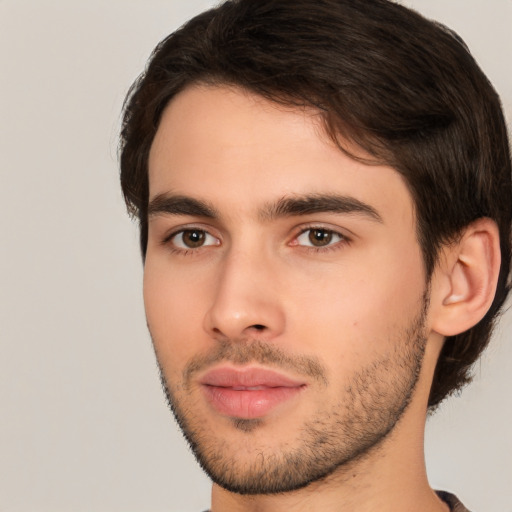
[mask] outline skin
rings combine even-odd
[[[293,510],[372,511],[448,510],[428,486],[423,457],[423,438],[428,396],[437,357],[444,339],[439,329],[441,313],[437,297],[450,291],[444,273],[435,273],[428,288],[421,253],[416,237],[414,205],[400,174],[387,166],[368,166],[347,157],[325,135],[316,112],[282,107],[235,88],[196,86],[181,92],[166,109],[151,150],[149,162],[151,216],[144,280],[144,296],[148,323],[163,376],[182,425],[192,432],[205,460],[221,453],[221,462],[210,461],[211,470],[249,476],[260,470],[262,457],[272,468],[279,464],[279,454],[297,454],[311,438],[304,434],[312,425],[329,433],[335,441],[322,457],[337,458],[337,468],[303,488],[280,494],[241,495],[214,483],[212,497],[212,512]],[[241,422],[212,408],[201,391],[201,375],[220,361],[232,367],[272,368],[304,383],[301,392],[257,420]],[[335,195],[366,205],[376,216],[365,211],[326,211],[280,215],[271,206],[286,198]],[[212,211],[205,215],[172,207],[175,196],[190,198],[208,204]],[[329,239],[323,247],[315,247],[309,236],[313,227]],[[368,446],[357,445],[362,428],[374,441]],[[304,361],[317,363],[319,373],[305,371]],[[198,233],[205,237],[198,246],[186,247]],[[381,420],[390,409],[394,411],[392,419]]]

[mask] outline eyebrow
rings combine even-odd
[[[173,215],[183,215],[196,216],[210,218],[218,218],[219,214],[213,206],[204,201],[198,200],[190,197],[178,195],[159,194],[152,199],[148,206],[148,217],[164,214]]]
[[[333,194],[313,194],[301,196],[284,197],[275,202],[266,204],[259,212],[259,218],[263,221],[269,221],[284,217],[303,216],[318,213],[336,213],[361,215],[371,220],[383,223],[382,217],[374,207],[353,197]],[[212,205],[205,201],[181,195],[171,195],[163,193],[156,196],[151,200],[148,206],[148,217],[160,215],[184,215],[214,219],[219,218],[220,214]]]
[[[364,216],[371,220],[383,223],[382,217],[374,207],[353,197],[334,194],[315,194],[311,195],[287,197],[279,199],[277,202],[268,204],[261,212],[260,217],[265,220],[272,220],[276,218],[292,216],[300,216],[318,213],[330,213],[355,214]]]

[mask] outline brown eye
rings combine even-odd
[[[310,228],[303,231],[296,239],[296,244],[302,246],[320,248],[328,247],[347,240],[344,236],[334,231],[324,228]]]
[[[332,242],[333,236],[333,232],[323,229],[310,229],[309,232],[308,238],[312,245],[315,246],[320,247],[328,245]]]
[[[195,249],[210,245],[218,245],[219,241],[207,232],[199,229],[188,229],[175,234],[171,240],[174,246],[180,249]]]
[[[192,248],[196,248],[204,245],[205,235],[204,231],[194,230],[187,230],[183,231],[182,238],[183,242],[187,247]]]

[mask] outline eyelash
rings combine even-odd
[[[211,245],[220,245],[218,244],[213,244],[203,245],[196,248],[190,248],[186,249],[175,246],[172,242],[173,239],[179,235],[188,232],[195,232],[202,233],[206,235],[218,239],[215,237],[205,229],[192,226],[190,227],[183,228],[173,231],[169,235],[165,236],[161,243],[163,246],[167,246],[172,253],[184,256],[195,255],[202,249]]]
[[[339,249],[344,246],[349,245],[352,241],[349,237],[335,230],[319,225],[310,225],[301,229],[299,233],[293,237],[292,242],[288,245],[300,247],[303,250],[316,253],[324,253]],[[174,231],[168,235],[162,240],[161,244],[168,247],[171,252],[177,254],[184,256],[188,256],[198,254],[200,250],[210,246],[216,246],[221,244],[214,244],[202,245],[196,248],[190,248],[186,249],[175,246],[171,241],[177,236],[186,232],[199,232],[217,239],[219,239],[204,229],[200,228],[196,228],[192,226]],[[301,245],[296,241],[304,234],[315,230],[322,231],[327,234],[339,237],[338,241],[325,246]]]
[[[300,245],[297,243],[292,243],[292,245],[301,247],[304,250],[315,253],[326,253],[332,251],[338,250],[343,247],[350,244],[353,241],[348,237],[340,232],[321,225],[310,225],[301,229],[301,231],[294,237],[293,241],[296,241],[304,234],[315,230],[322,231],[329,235],[334,235],[340,238],[338,241],[324,246],[314,246]]]

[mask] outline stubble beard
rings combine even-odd
[[[411,400],[420,374],[426,343],[424,323],[428,305],[425,293],[421,310],[414,320],[398,337],[393,351],[354,373],[340,395],[344,398],[329,409],[319,409],[317,415],[303,424],[295,441],[277,449],[254,446],[254,455],[250,461],[241,461],[229,439],[220,438],[195,412],[188,384],[192,375],[214,363],[223,361],[238,364],[253,362],[280,368],[294,368],[298,374],[307,375],[321,385],[328,386],[323,368],[317,359],[309,358],[291,358],[274,346],[255,340],[220,342],[213,353],[192,360],[183,372],[183,383],[172,390],[160,366],[162,384],[170,407],[199,464],[214,482],[229,491],[245,495],[272,494],[293,491],[325,479],[342,467],[349,468],[376,450],[388,436],[403,415]],[[234,419],[232,423],[233,427],[247,436],[264,424],[264,419]]]

